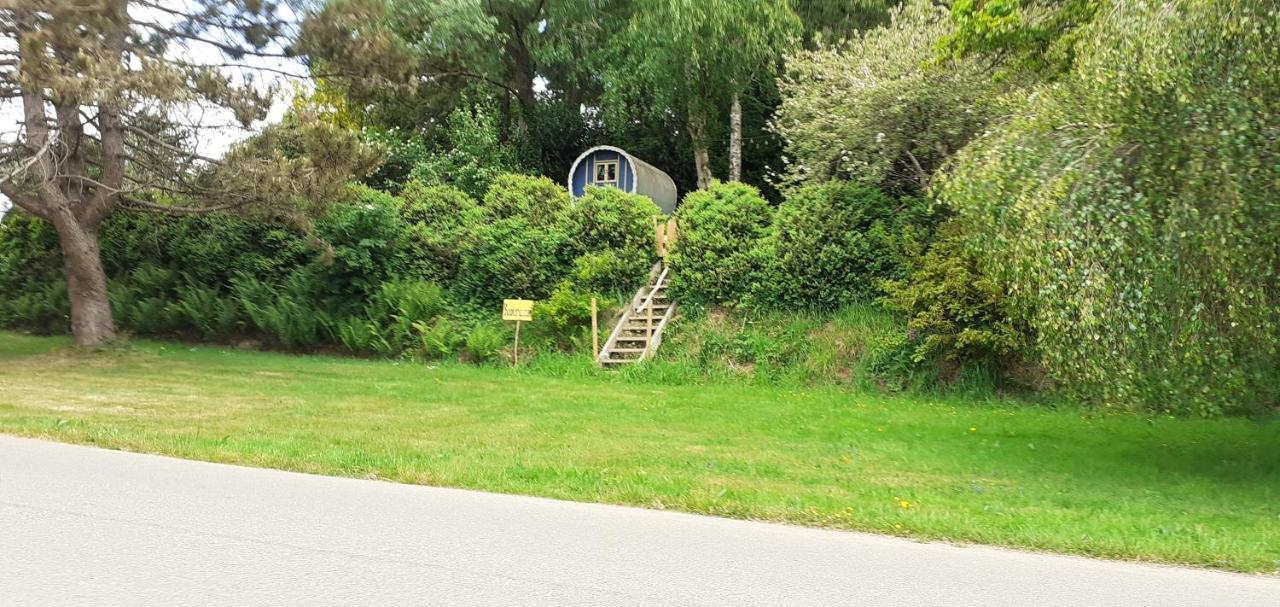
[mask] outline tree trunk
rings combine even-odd
[[[69,209],[65,209],[55,216],[53,222],[58,233],[64,264],[64,275],[71,307],[71,329],[75,344],[82,346],[101,346],[115,339],[115,331],[107,286],[107,278],[102,264],[96,228],[87,228],[76,219]]]
[[[730,120],[729,165],[729,181],[741,182],[742,162],[742,128],[741,124],[742,112],[739,93],[735,91],[732,97]]]
[[[705,117],[690,107],[689,122],[689,133],[693,147],[698,189],[705,189],[710,186],[713,177],[710,166]]]

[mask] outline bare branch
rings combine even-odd
[[[210,39],[193,34],[169,29],[155,23],[145,22],[135,22],[135,24],[167,36],[194,41],[212,46],[232,57],[251,56],[271,58],[293,59],[290,54],[266,52],[250,49],[231,43]]]
[[[174,215],[204,215],[243,207],[248,201],[243,201],[207,207],[193,207],[162,205],[122,195],[121,200],[122,207],[132,209],[164,213]]]
[[[172,152],[220,166],[224,163],[220,160],[201,155],[193,151],[180,148],[162,140],[154,135],[142,129],[130,125],[125,127],[129,132],[138,135],[159,146]]]

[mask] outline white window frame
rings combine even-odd
[[[611,186],[616,188],[620,188],[620,162],[617,160],[601,160],[593,163],[591,178],[591,184],[598,186]],[[601,169],[607,167],[612,167],[613,180],[597,180],[596,178],[600,173]],[[606,177],[609,173],[607,168],[605,172]]]

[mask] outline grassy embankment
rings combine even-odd
[[[607,376],[548,377],[531,371],[298,356],[143,342],[93,354],[68,350],[65,340],[0,333],[0,432],[218,462],[646,507],[1109,557],[1183,563],[1245,571],[1280,571],[1280,422],[1148,418],[1073,407],[1031,407],[1012,401],[887,396],[849,391],[742,385],[662,385],[624,382]]]

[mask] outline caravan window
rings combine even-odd
[[[592,183],[599,186],[609,186],[618,187],[618,161],[599,161],[595,163],[594,170],[594,176]]]

